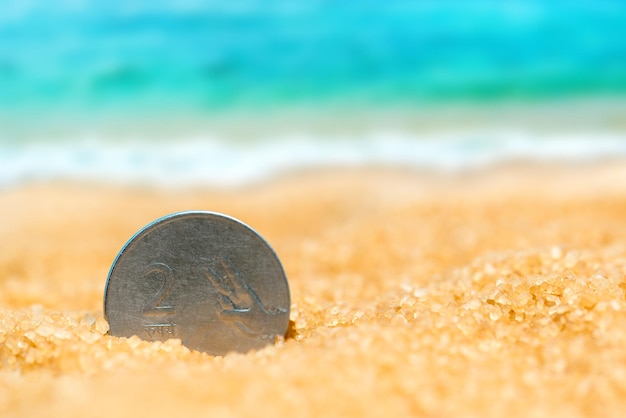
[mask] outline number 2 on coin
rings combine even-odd
[[[170,293],[174,283],[173,278],[173,273],[170,267],[163,263],[153,263],[149,265],[144,277],[153,274],[157,274],[162,277],[161,281],[161,285],[157,293],[148,302],[143,309],[143,314],[151,316],[160,315],[174,314],[176,309],[168,303],[165,303],[166,298]]]

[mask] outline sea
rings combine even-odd
[[[449,171],[480,168],[514,161],[580,163],[626,158],[626,2],[619,0],[228,0],[2,0],[0,10],[0,188],[35,182],[70,180],[176,187],[242,185],[303,169],[351,166],[386,166]]]

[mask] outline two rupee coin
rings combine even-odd
[[[122,249],[113,263],[106,283],[104,299],[104,314],[109,323],[111,335],[125,337],[136,335],[148,341],[161,341],[178,337],[186,347],[215,355],[222,355],[232,351],[246,352],[252,349],[257,349],[275,341],[276,337],[286,335],[289,321],[290,297],[287,279],[277,255],[263,238],[248,226],[233,218],[212,212],[193,211],[177,213],[158,219],[135,234]]]

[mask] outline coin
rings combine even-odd
[[[289,320],[290,298],[288,283],[282,266],[276,254],[266,241],[250,227],[231,217],[213,212],[191,211],[175,213],[161,218],[144,227],[125,244],[113,263],[106,282],[104,298],[104,313],[113,336],[128,337],[135,335],[147,341],[162,341],[177,337],[189,348],[215,355],[223,355],[231,351],[245,352],[265,346],[286,334]]]

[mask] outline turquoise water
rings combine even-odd
[[[35,112],[53,108],[71,111],[152,111],[179,108],[211,111],[225,108],[281,106],[306,103],[355,102],[378,106],[391,103],[414,104],[457,100],[488,101],[507,99],[532,100],[590,95],[626,95],[626,2],[617,1],[520,0],[516,1],[456,0],[422,1],[397,0],[348,2],[313,0],[260,0],[225,2],[208,1],[144,0],[122,2],[22,0],[4,0],[0,22],[0,112],[21,110]]]
[[[496,129],[457,126],[454,135],[397,126],[392,121],[362,129],[316,130],[292,120],[290,129],[270,129],[262,122],[264,111],[272,114],[274,128],[296,109],[308,119],[317,113],[334,115],[336,109],[366,109],[365,115],[396,109],[407,112],[458,105],[469,109],[515,103],[531,107],[543,103],[597,100],[622,102],[626,95],[626,1],[511,0],[364,1],[298,0],[201,1],[197,0],[133,0],[114,2],[91,0],[3,0],[0,16],[0,185],[60,177],[163,182],[163,178],[179,178],[179,183],[245,181],[279,171],[303,166],[377,163],[435,167],[461,167],[509,158],[576,158],[626,154],[622,135],[571,137],[552,133],[549,139],[525,131],[524,124]],[[256,119],[236,118],[229,124],[255,132],[255,139],[244,146],[223,133],[220,121],[234,115],[262,115]],[[613,108],[611,124],[624,128],[626,117]],[[436,131],[456,124],[445,121]],[[575,123],[579,113],[569,117]]]

